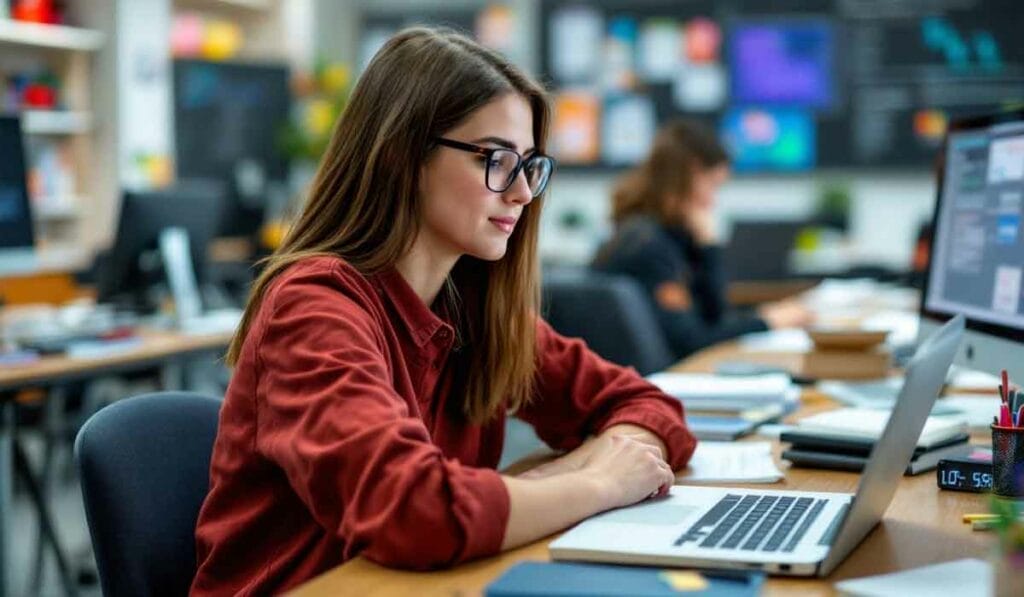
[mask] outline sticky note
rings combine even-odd
[[[659,576],[660,579],[670,586],[673,590],[681,592],[702,591],[708,588],[708,582],[701,574],[691,571],[664,571]]]

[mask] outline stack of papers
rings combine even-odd
[[[834,437],[877,440],[884,430],[890,415],[890,411],[859,408],[843,408],[813,415],[797,421],[796,431]],[[918,446],[928,446],[969,432],[966,418],[949,416],[929,416],[918,440]]]
[[[742,411],[776,405],[795,404],[799,399],[799,391],[788,375],[779,373],[747,376],[728,376],[709,374],[687,373],[656,373],[646,378],[666,393],[682,401],[685,407],[691,411]]]
[[[698,445],[685,471],[676,477],[676,484],[741,483],[773,483],[783,479],[783,474],[776,466],[772,455],[770,442],[744,442],[738,443],[701,441]]]
[[[993,577],[991,565],[979,559],[963,559],[890,574],[847,580],[835,584],[842,596],[872,597],[902,597],[908,595],[920,597],[947,597],[951,594],[961,597],[987,597],[993,594]]]

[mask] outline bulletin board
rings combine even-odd
[[[602,0],[593,2],[542,0],[540,7],[540,75],[552,92],[555,111],[550,146],[561,168],[604,169],[630,166],[645,157],[658,124],[677,115],[697,120],[716,130],[729,149],[736,172],[802,172],[817,168],[875,168],[918,169],[932,166],[950,119],[1018,107],[1024,97],[1024,6],[1017,0],[680,0]]]

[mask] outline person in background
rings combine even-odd
[[[196,528],[198,569],[192,594],[279,594],[358,555],[392,568],[427,569],[445,567],[529,543],[604,510],[631,504],[665,493],[696,448],[680,404],[630,370],[603,361],[578,340],[562,337],[539,317],[537,238],[544,192],[554,164],[545,151],[549,110],[543,89],[499,55],[455,33],[416,27],[393,36],[373,59],[356,86],[318,169],[307,204],[255,283],[245,315],[226,358],[235,370],[223,404],[211,464],[209,489]],[[540,437],[565,455],[517,477],[496,471],[509,412],[533,425]]]
[[[806,326],[811,322],[811,312],[794,299],[762,305],[753,315],[729,310],[725,294],[725,278],[713,218],[717,191],[729,176],[728,156],[714,134],[694,122],[676,120],[667,123],[659,130],[647,159],[620,179],[613,193],[612,216],[615,227],[614,237],[599,249],[591,266],[598,271],[628,275],[640,283],[650,298],[668,342],[676,357],[682,358],[704,347],[747,333],[769,329]]]

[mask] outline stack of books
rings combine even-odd
[[[782,433],[780,440],[791,444],[781,457],[796,466],[857,471],[862,470],[876,442],[884,429],[890,415],[889,411],[858,408],[844,408],[814,415],[800,420],[794,429]],[[968,423],[963,417],[931,416],[927,420],[905,474],[915,475],[935,468],[941,459],[964,456],[970,452]]]
[[[687,424],[697,438],[703,440],[733,440],[754,432],[760,424],[774,421],[795,410],[799,402],[799,389],[788,375],[775,373],[761,375],[739,376],[687,373],[657,373],[646,378],[665,392],[681,401],[685,407]]]

